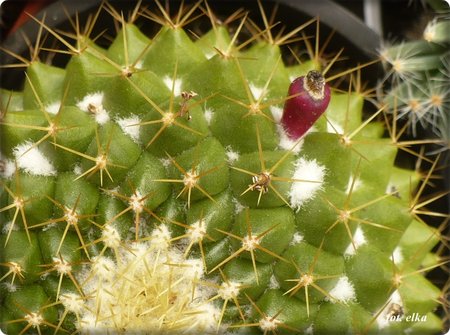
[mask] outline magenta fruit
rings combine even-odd
[[[288,98],[285,103],[281,123],[288,136],[293,140],[297,140],[306,133],[323,113],[326,109],[330,100],[330,87],[325,82],[324,78],[320,72],[312,70],[305,76],[300,77],[294,80],[289,87],[288,94]]]

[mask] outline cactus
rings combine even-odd
[[[442,141],[435,141],[443,147],[440,151],[445,151],[450,147],[449,140],[449,126],[448,122],[449,108],[449,90],[448,85],[449,71],[448,62],[450,41],[448,31],[450,27],[450,19],[448,5],[446,8],[435,8],[434,17],[428,22],[423,31],[421,38],[411,40],[384,47],[380,52],[380,57],[386,67],[386,79],[389,85],[384,85],[385,89],[383,100],[389,110],[400,120],[405,120],[415,138],[420,129],[430,129]],[[429,1],[431,6],[433,1]]]
[[[76,34],[63,34],[35,18],[43,34],[45,30],[63,46],[53,52],[71,54],[65,69],[39,60],[39,38],[31,61],[16,55],[27,69],[22,92],[2,91],[4,110],[1,122],[2,150],[0,265],[1,297],[1,330],[7,334],[48,333],[212,334],[216,333],[281,334],[305,333],[310,334],[433,334],[440,331],[444,322],[434,311],[446,301],[439,288],[426,278],[427,272],[446,263],[434,248],[441,240],[440,229],[431,228],[425,221],[427,216],[446,217],[425,207],[444,193],[422,200],[424,189],[432,177],[437,162],[425,173],[395,165],[397,153],[408,145],[383,135],[397,124],[382,109],[370,115],[369,92],[362,89],[359,66],[331,74],[340,53],[325,65],[319,59],[319,45],[299,37],[303,28],[319,21],[313,19],[291,32],[276,34],[263,6],[259,5],[265,27],[259,28],[240,11],[220,22],[207,4],[199,2],[188,8],[181,6],[174,16],[158,2],[156,11],[136,7],[128,20],[109,3],[101,7],[114,17],[120,29],[108,48],[97,45],[89,35],[97,16],[93,16],[82,34],[77,21]],[[212,29],[192,37],[186,26],[201,12],[209,17]],[[313,50],[311,57],[290,63],[281,57],[287,45]],[[144,34],[135,22],[149,20],[158,22],[160,29],[154,36]],[[245,28],[254,33],[248,40],[238,42]],[[346,89],[339,89],[337,79],[348,78]]]

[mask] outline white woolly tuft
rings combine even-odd
[[[78,164],[77,163],[74,167],[73,171],[75,175],[79,176],[80,175],[83,173],[82,167]]]
[[[292,178],[295,179],[305,180],[305,182],[293,182],[289,194],[291,207],[295,209],[299,210],[303,204],[314,197],[315,195],[322,187],[326,173],[326,168],[318,163],[315,159],[311,160],[308,160],[304,158],[299,158],[295,163],[295,169]]]
[[[269,286],[268,284],[269,289],[279,289],[280,287],[280,285],[278,281],[275,276],[276,275],[272,275],[270,278]]]
[[[186,334],[214,334],[221,333],[222,327],[220,328],[218,333],[217,327],[218,321],[221,316],[221,310],[212,304],[205,304],[198,308],[198,317],[192,325],[191,327],[188,327],[182,331]]]
[[[174,86],[174,93],[173,91],[174,96],[179,96],[181,93],[182,84],[182,80],[180,79],[175,79],[175,84],[171,76],[165,76],[163,79],[163,81],[166,86],[170,90],[172,90],[172,86]]]
[[[231,146],[228,146],[224,149],[226,149],[226,154],[228,163],[231,164],[232,164],[239,159],[239,153],[233,150]]]
[[[355,176],[351,175],[350,176],[346,189],[346,194],[349,194],[351,190],[353,192],[359,189],[363,184],[361,179],[357,177],[355,181],[353,181],[355,177]],[[353,187],[352,189],[352,185],[353,183]]]
[[[139,117],[135,115],[132,115],[126,118],[120,118],[116,120],[116,121],[119,125],[124,133],[130,136],[134,142],[139,144],[140,132],[140,128],[139,124],[141,121]]]
[[[289,150],[296,154],[300,152],[303,144],[304,142],[303,138],[302,138],[298,140],[294,140],[290,139],[280,124],[277,124],[277,131],[279,135],[280,139],[278,144],[279,148],[283,149],[284,150]]]
[[[265,96],[267,93],[267,91],[263,89],[265,88],[258,87],[252,83],[250,83],[249,86],[251,92],[255,100],[257,100],[261,98],[261,96]]]
[[[134,190],[134,194],[130,196],[129,200],[128,198],[128,204],[134,212],[135,213],[141,213],[144,209],[144,207],[142,199],[143,196],[139,189]]]
[[[357,228],[354,234],[353,235],[353,239],[354,245],[353,247],[353,243],[350,242],[349,246],[347,247],[345,252],[344,253],[345,256],[353,256],[358,248],[366,243],[367,243],[363,232],[361,228],[357,226]]]
[[[404,258],[402,252],[401,247],[399,246],[397,246],[394,250],[392,255],[394,263],[398,265],[402,263],[403,263]]]
[[[95,119],[98,124],[103,125],[109,121],[110,119],[109,114],[105,111],[107,110],[102,109],[102,111],[96,114]]]
[[[7,291],[13,293],[11,292],[16,292],[18,287],[14,283],[8,282],[4,282],[0,284],[3,286],[4,286]],[[2,335],[1,332],[0,335]],[[4,335],[6,335],[5,333]]]
[[[117,267],[113,260],[107,257],[101,256],[97,256],[92,259],[92,270],[94,274],[103,280],[107,281],[112,279]]]
[[[270,110],[274,120],[276,124],[280,123],[282,116],[283,112],[283,108],[276,106],[270,106]]]
[[[312,335],[314,334],[314,330],[313,325],[312,325],[308,327],[304,332],[305,335]]]
[[[303,139],[295,141],[289,138],[280,123],[282,116],[284,110],[280,107],[274,106],[270,106],[270,110],[274,120],[277,126],[277,131],[279,135],[280,139],[278,146],[284,150],[292,150],[293,153],[299,153],[302,147],[303,143]]]
[[[93,109],[96,110],[92,113],[95,115],[95,119],[98,124],[102,125],[109,121],[110,119],[108,112],[103,108],[103,96],[104,96],[102,92],[98,92],[86,95],[82,100],[77,103],[78,108],[85,112],[92,112],[89,110]]]
[[[82,325],[83,332],[84,331],[88,330],[91,334],[91,332],[95,334],[100,334],[109,326],[106,322],[98,320],[98,318],[91,312],[86,312],[81,318],[80,322]]]
[[[207,225],[206,220],[202,219],[191,224],[190,226],[192,229],[187,230],[187,237],[190,241],[192,243],[200,243],[204,238],[206,234],[207,229]]]
[[[72,266],[66,261],[57,257],[52,257],[53,263],[53,267],[57,272],[58,274],[62,274],[66,275],[72,271]]]
[[[46,231],[53,228],[57,226],[58,222],[53,222],[55,223],[51,223],[46,225],[42,228],[41,227],[42,231]]]
[[[56,115],[59,111],[61,106],[61,102],[60,101],[56,101],[46,106],[45,107],[46,112],[52,114],[52,115]]]
[[[72,312],[78,314],[82,311],[84,307],[83,298],[82,298],[77,294],[71,293],[67,293],[60,296],[59,299],[62,304],[67,311]]]
[[[151,246],[157,250],[167,250],[170,246],[171,233],[167,226],[165,224],[161,224],[151,232]]]
[[[16,170],[16,168],[15,163],[11,160],[5,158],[0,155],[0,176],[3,178],[7,179],[13,176]]]
[[[232,200],[234,205],[235,205],[235,214],[238,214],[243,211],[246,207],[240,203],[238,199],[237,198],[233,198]]]
[[[34,328],[38,327],[44,323],[44,319],[40,312],[28,312],[24,317],[24,318],[27,322],[29,326],[30,325]]]
[[[266,333],[270,332],[275,333],[279,326],[277,325],[281,323],[281,321],[277,318],[270,315],[266,315],[268,316],[263,316],[259,321],[259,328],[265,333]]]
[[[189,280],[197,280],[201,278],[202,278],[205,273],[203,263],[204,262],[200,259],[189,259],[183,262],[183,264],[188,267],[186,267],[184,272],[184,276]]]
[[[206,120],[208,125],[210,125],[214,112],[212,108],[205,108],[204,113],[205,120]]]
[[[51,176],[56,175],[56,170],[48,159],[40,152],[38,148],[34,147],[32,149],[33,143],[29,141],[27,141],[17,146],[13,149],[13,153],[15,157],[18,167],[33,175]]]
[[[352,301],[356,299],[356,296],[354,288],[352,284],[347,276],[342,276],[344,277],[340,277],[337,283],[333,289],[329,292],[330,296],[334,298],[335,299],[329,299],[327,296],[326,300],[330,300],[333,304],[334,303],[338,301],[343,302],[347,302]]]
[[[221,298],[225,300],[229,300],[234,298],[238,296],[240,291],[240,283],[231,281],[226,281],[221,284],[219,288],[217,293]]]
[[[11,221],[4,223],[2,229],[2,234],[7,235],[10,229],[11,229],[14,231],[18,231],[19,229],[20,228]],[[12,228],[11,227],[12,225]]]
[[[337,132],[339,134],[344,134],[344,130],[342,126],[335,121],[331,119],[328,116],[327,128],[327,132],[329,133],[333,133],[333,134]]]
[[[109,224],[104,226],[104,228],[102,232],[102,240],[106,247],[113,248],[113,249],[119,247],[121,241],[119,232],[113,227]]]
[[[217,53],[214,51],[210,51],[212,52],[205,52],[204,54],[207,59],[208,60],[215,56]]]
[[[165,168],[168,168],[172,163],[172,161],[168,158],[160,158],[160,161]]]
[[[304,238],[299,232],[295,232],[291,241],[289,245],[294,245],[298,244],[303,241]]]
[[[103,93],[99,92],[89,94],[85,96],[82,100],[77,103],[77,107],[83,111],[86,112],[90,111],[89,110],[89,106],[91,105],[96,107],[104,105],[103,104]]]

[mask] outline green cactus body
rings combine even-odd
[[[418,219],[409,198],[419,182],[417,172],[394,166],[398,148],[384,136],[381,123],[366,121],[364,95],[358,91],[346,93],[333,89],[327,112],[305,136],[297,141],[288,140],[279,123],[290,80],[318,67],[316,60],[292,65],[282,62],[280,47],[285,41],[257,36],[249,48],[241,48],[226,24],[213,23],[214,28],[195,40],[182,28],[190,13],[174,21],[160,17],[165,23],[157,35],[148,38],[132,22],[124,23],[107,51],[88,42],[72,56],[65,69],[33,61],[28,68],[24,91],[11,93],[9,109],[1,121],[3,169],[1,203],[2,234],[0,239],[1,329],[9,335],[30,330],[45,334],[70,332],[91,333],[179,334],[250,333],[254,334],[333,333],[435,333],[442,323],[434,313],[441,292],[423,274],[441,262],[432,250],[439,241],[439,232]],[[426,322],[407,322],[404,317],[415,312],[426,317]],[[396,312],[403,321],[388,321]]]

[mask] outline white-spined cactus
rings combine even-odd
[[[334,74],[330,69],[339,55],[326,65],[315,56],[291,64],[283,58],[284,47],[315,49],[301,31],[315,19],[290,32],[275,34],[273,23],[259,4],[264,25],[259,29],[242,11],[221,22],[203,1],[171,12],[157,2],[154,12],[138,5],[128,17],[107,3],[102,9],[114,16],[119,30],[107,49],[95,44],[89,35],[96,18],[91,19],[84,35],[77,24],[76,34],[66,34],[48,27],[44,20],[36,20],[41,29],[62,45],[56,52],[71,55],[64,69],[38,60],[39,51],[26,63],[26,78],[22,92],[2,91],[1,148],[2,153],[0,262],[1,268],[1,330],[8,334],[40,333],[125,334],[212,334],[217,333],[306,334],[434,334],[442,328],[442,320],[433,311],[446,303],[441,291],[424,276],[428,271],[445,263],[432,249],[441,240],[440,231],[427,225],[422,215],[445,217],[424,208],[442,194],[422,200],[423,189],[432,176],[435,166],[423,175],[395,165],[398,149],[407,149],[408,144],[385,136],[385,129],[392,130],[397,124],[382,108],[371,114],[360,81],[360,66]],[[200,35],[185,28],[199,13],[208,15],[212,28]],[[152,20],[162,25],[156,35],[146,36],[137,26]],[[349,80],[344,90],[336,85],[343,77]],[[245,29],[253,33],[247,40],[239,39]]]
[[[384,94],[383,101],[389,110],[394,113],[395,117],[402,121],[406,120],[413,136],[416,137],[419,129],[428,129],[436,134],[436,137],[441,139],[442,152],[449,149],[450,145],[449,139],[450,91],[448,83],[450,75],[449,61],[450,53],[450,36],[448,32],[450,28],[450,11],[448,7],[435,13],[434,18],[427,23],[420,38],[396,43],[385,47],[380,52],[380,57],[386,69],[386,77],[387,83],[384,87]]]

